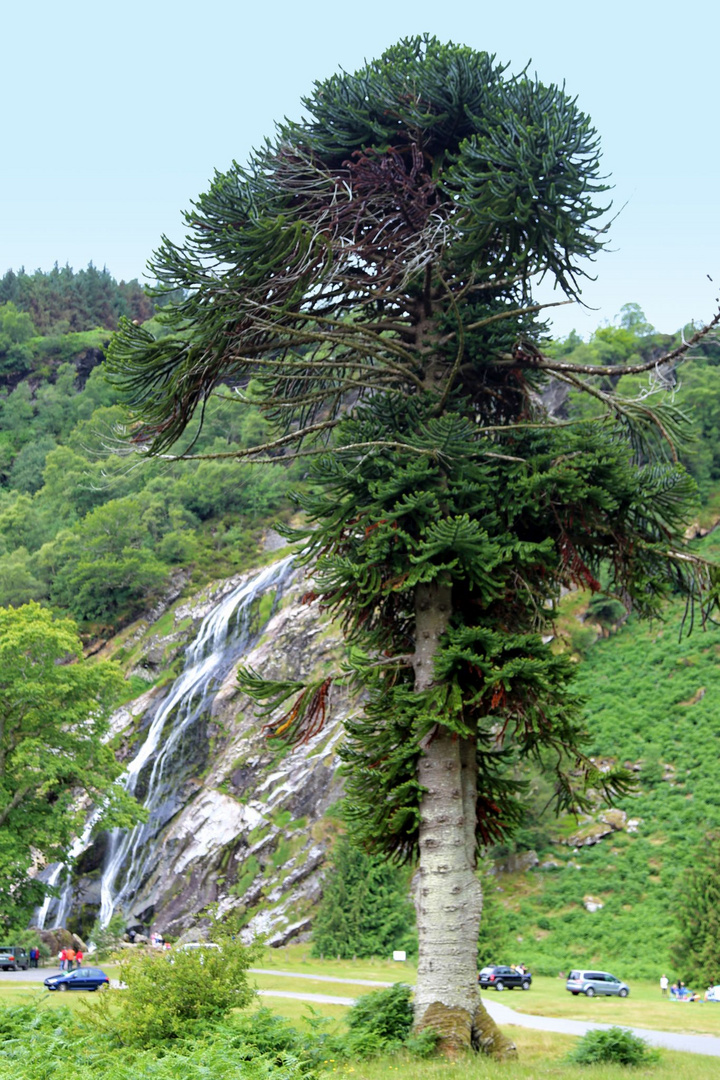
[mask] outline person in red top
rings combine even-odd
[[[59,954],[59,966],[62,971],[66,968],[67,960],[67,953],[65,949],[62,949]]]
[[[81,967],[84,956],[83,952],[79,948],[75,955],[75,961],[77,968]]]

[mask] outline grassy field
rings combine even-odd
[[[622,1000],[615,997],[587,999],[582,995],[576,998],[566,992],[564,980],[534,976],[531,991],[487,992],[485,996],[491,1002],[497,1000],[514,1009],[531,1015],[548,1016],[694,1034],[720,1035],[720,1003],[681,1003],[662,998],[656,983],[633,979],[629,998]],[[400,963],[378,959],[347,961],[312,958],[306,945],[294,945],[283,949],[268,949],[257,965],[263,969],[296,972],[304,977],[295,979],[279,975],[252,973],[251,980],[259,989],[354,998],[372,992],[373,988],[316,980],[306,976],[318,975],[324,978],[357,979],[415,984],[416,966],[411,962]],[[27,1001],[32,994],[38,994],[50,1005],[64,1003],[74,1007],[85,1000],[91,1008],[94,995],[49,993],[36,983],[4,982],[0,981],[0,1003]],[[309,1014],[307,1003],[263,996],[261,1003],[296,1022]],[[322,1015],[339,1020],[347,1010],[343,1005],[313,1004],[312,1008]],[[103,965],[110,978],[119,978],[119,970],[111,965]]]
[[[518,1011],[534,1015],[559,1017],[686,1033],[720,1035],[720,1003],[681,1003],[662,998],[656,983],[645,980],[632,980],[630,997],[623,1000],[615,997],[575,998],[565,990],[565,981],[536,975],[530,992],[507,991],[500,995],[489,990],[485,996],[491,1001],[497,1000]],[[413,964],[379,960],[338,961],[312,958],[306,946],[291,946],[284,949],[270,949],[258,964],[261,968],[295,971],[304,975],[385,981],[399,981],[415,984],[416,972]],[[294,980],[286,977],[254,974],[258,988],[353,997],[369,992],[372,988],[349,986],[343,983],[316,982],[306,978]]]
[[[658,1064],[648,1067],[629,1069],[617,1066],[580,1066],[565,1060],[576,1041],[569,1037],[549,1033],[512,1029],[511,1033],[517,1044],[520,1057],[518,1062],[494,1063],[480,1056],[451,1063],[437,1060],[425,1061],[383,1058],[367,1062],[358,1062],[351,1066],[331,1066],[333,1072],[350,1080],[448,1080],[459,1076],[464,1080],[627,1080],[630,1076],[638,1080],[716,1080],[718,1073],[717,1059],[664,1051]]]
[[[571,1037],[511,1027],[506,1030],[519,1046],[520,1062],[500,1064],[478,1056],[453,1063],[439,1060],[425,1061],[398,1056],[349,1063],[330,1060],[326,1062],[326,1080],[336,1076],[345,1080],[424,1080],[450,1080],[454,1075],[466,1080],[578,1080],[580,1067],[565,1060],[577,1040]],[[690,1032],[720,1032],[720,1006],[712,1013],[710,1005],[688,1006],[659,1001],[655,987],[648,984],[633,984],[633,995],[625,1001],[609,999],[576,999],[567,994],[557,980],[539,978],[530,993],[507,992],[500,996],[503,1003],[524,1012]],[[327,976],[415,982],[413,966],[380,961],[337,962],[310,959],[300,946],[284,950],[271,950],[260,966]],[[713,1080],[718,1074],[718,1060],[663,1050],[658,1065],[631,1071],[638,1080]],[[0,982],[0,1005],[27,1001],[34,995],[50,1009],[63,1004],[81,1012],[95,1008],[100,995],[88,993],[63,994],[47,992],[36,983]],[[312,1016],[326,1017],[329,1031],[341,1029],[346,1006],[307,1003],[276,998],[261,998],[251,1008],[266,1007],[301,1027]],[[354,996],[370,992],[371,988],[272,976],[253,975],[258,987]],[[627,1080],[628,1071],[619,1067],[597,1066],[581,1068],[584,1080]],[[115,978],[118,972],[106,965],[104,969]]]

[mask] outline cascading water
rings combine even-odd
[[[142,797],[149,819],[131,830],[114,829],[109,836],[100,887],[100,924],[105,928],[117,907],[128,908],[144,880],[153,842],[162,828],[174,815],[182,804],[181,787],[200,719],[210,713],[214,695],[229,671],[254,644],[262,628],[252,624],[251,613],[254,603],[265,593],[276,590],[275,604],[293,571],[291,556],[262,571],[250,580],[242,583],[217,603],[203,621],[197,636],[186,652],[184,670],[156,711],[142,745],[121,780],[129,793]],[[87,847],[92,824],[89,819],[84,835],[76,841],[72,854],[76,856]],[[72,896],[66,888],[58,906],[58,916],[68,912]],[[43,925],[52,901],[46,901],[39,913]],[[56,884],[62,870],[60,865],[52,870],[55,876],[51,883]],[[54,925],[63,925],[57,917]]]
[[[148,821],[130,830],[114,830],[111,835],[101,881],[100,926],[107,926],[116,907],[132,900],[142,882],[149,852],[149,843],[177,810],[176,767],[181,756],[183,739],[200,717],[208,713],[214,694],[227,672],[253,644],[249,623],[250,610],[257,599],[271,589],[281,590],[292,571],[292,558],[288,557],[239,586],[219,603],[206,617],[195,640],[187,650],[184,670],[156,714],[141,749],[126,771],[124,782],[128,791],[135,795],[142,771],[147,766],[150,770],[144,803],[149,815]],[[117,881],[122,868],[124,882],[118,889]],[[169,722],[170,728],[163,740],[163,734]]]
[[[33,924],[40,929],[44,929],[49,912],[55,904],[54,921],[55,926],[63,926],[66,918],[72,897],[72,883],[70,873],[66,863],[60,862],[49,867],[46,873],[45,882],[51,886],[55,887],[64,869],[67,873],[67,880],[60,897],[47,896],[42,905],[36,911]],[[78,856],[89,847],[93,830],[100,812],[97,808],[89,816],[82,834],[74,840],[68,853],[68,862],[70,866]]]

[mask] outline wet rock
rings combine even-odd
[[[234,665],[216,689],[210,709],[184,735],[183,767],[167,777],[167,794],[154,820],[150,852],[136,895],[122,909],[128,927],[195,936],[204,924],[207,904],[217,903],[221,912],[244,911],[251,929],[268,933],[273,941],[287,940],[307,931],[312,909],[322,894],[322,877],[327,845],[322,832],[316,835],[317,823],[342,794],[342,784],[337,775],[335,752],[351,705],[344,693],[333,689],[326,726],[304,745],[287,750],[268,741],[251,702],[239,692]],[[299,578],[288,586],[283,602],[241,662],[271,678],[305,679],[329,671],[341,654],[341,635],[330,623],[321,620],[314,606],[300,602],[311,586]],[[146,660],[159,665],[177,634],[196,633],[204,617],[250,575],[236,575],[175,608],[173,634],[153,637],[151,627],[139,628],[140,640],[147,641]],[[131,758],[173,688],[149,691],[113,717],[113,728],[123,739],[123,757]],[[70,923],[80,918],[79,896],[86,906],[99,903],[98,879],[86,876],[80,882]],[[137,794],[146,792],[152,766],[148,763],[139,776]],[[95,872],[100,854],[96,850],[88,855],[82,869]]]

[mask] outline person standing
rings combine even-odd
[[[77,969],[81,968],[82,963],[84,958],[84,955],[81,949],[77,949],[75,956],[75,961]]]
[[[660,987],[662,996],[665,997],[667,996],[668,988],[668,980],[667,975],[663,974],[660,979]]]
[[[66,968],[69,972],[73,970],[73,965],[75,958],[76,954],[74,948],[71,947],[65,950],[66,956]]]
[[[62,948],[58,955],[58,964],[61,971],[65,969],[66,963],[66,950]]]

